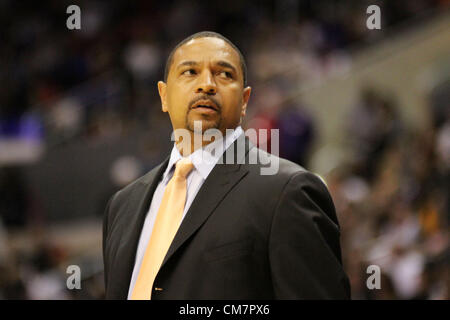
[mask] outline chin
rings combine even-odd
[[[191,131],[195,133],[203,133],[207,130],[212,129],[219,129],[220,127],[220,119],[218,120],[207,120],[201,119],[203,120],[196,119],[195,120],[189,121],[186,127]],[[194,126],[194,121],[201,121],[201,130],[194,130],[196,129]]]

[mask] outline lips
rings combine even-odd
[[[201,108],[208,109],[216,111],[218,111],[218,107],[215,103],[210,100],[204,99],[200,100],[199,100],[192,105],[191,108],[192,109],[196,109]]]

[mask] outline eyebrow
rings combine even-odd
[[[232,70],[233,72],[237,73],[236,68],[231,64],[225,61],[221,60],[217,62],[216,63],[216,64],[222,67],[228,68]],[[195,66],[199,65],[199,63],[195,61],[182,61],[177,67],[177,69],[184,66]]]
[[[231,64],[225,61],[221,60],[217,62],[217,65],[233,70],[233,72],[237,73],[236,68]]]
[[[178,65],[177,68],[177,69],[184,66],[194,66],[198,65],[198,62],[192,61],[184,61]]]

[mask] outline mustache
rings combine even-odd
[[[189,104],[189,111],[195,103],[201,100],[208,100],[215,104],[217,106],[219,113],[221,109],[221,106],[219,102],[214,98],[211,96],[203,95],[205,96],[200,96],[193,99]]]

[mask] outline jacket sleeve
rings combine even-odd
[[[104,275],[105,293],[107,290],[108,268],[108,261],[106,253],[108,234],[108,228],[110,209],[111,203],[115,196],[116,195],[113,195],[108,202],[104,212],[103,220],[102,239],[103,264],[104,266]]]
[[[293,175],[285,186],[274,212],[269,241],[269,256],[274,293],[276,299],[348,299],[350,295],[350,288],[348,279],[342,268],[341,251],[339,242],[340,232],[333,202],[325,185],[317,176],[309,172],[298,172]]]

